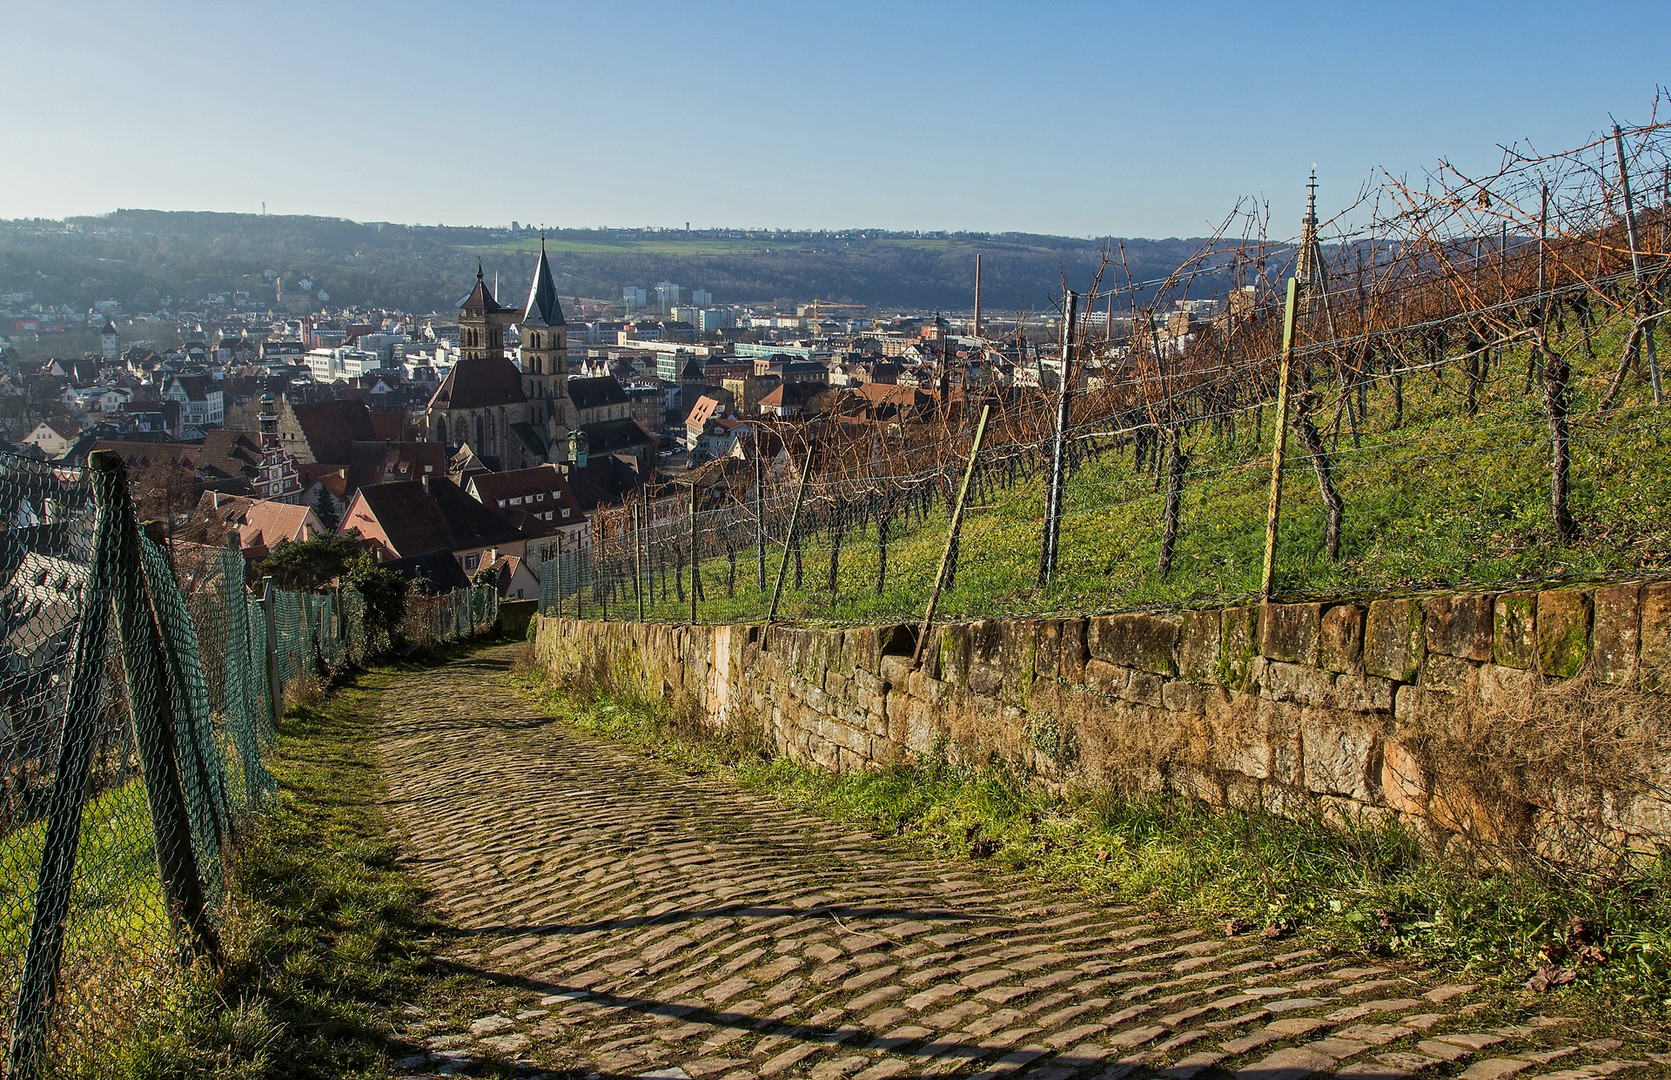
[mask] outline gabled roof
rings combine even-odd
[[[410,557],[383,562],[382,567],[393,570],[414,581],[425,580],[434,592],[442,593],[469,586],[470,580],[450,551],[439,550]]]
[[[629,398],[625,389],[614,375],[570,379],[567,384],[568,395],[577,408],[581,410],[629,403]]]
[[[470,409],[526,402],[520,374],[509,358],[500,357],[462,359],[454,366],[428,403],[431,409]]]
[[[427,482],[413,481],[363,487],[355,497],[377,521],[396,557],[407,557],[437,550],[455,551],[523,541],[523,535],[498,515],[463,492],[457,485],[443,478],[430,478]]]
[[[375,436],[380,439],[397,441],[401,440],[404,433],[404,414],[398,413],[372,411],[370,415],[373,429]]]
[[[239,530],[240,546],[247,551],[254,549],[263,549],[270,551],[282,540],[301,542],[319,531],[319,523],[310,506],[295,504],[288,504],[265,500],[252,500],[244,510],[243,523]]]
[[[622,452],[646,446],[655,446],[658,441],[635,420],[630,418],[613,419],[579,426],[587,437],[588,455],[592,457]]]
[[[448,467],[445,449],[440,443],[356,441],[352,446],[346,480],[346,490],[349,495],[363,487],[421,479],[424,475],[445,476]]]
[[[466,481],[467,490],[486,506],[508,515],[513,508],[509,504],[512,498],[524,500],[523,510],[532,502],[532,511],[556,510],[551,524],[558,525],[574,522],[581,509],[563,474],[551,465],[531,468],[499,473],[486,473],[473,476]],[[564,518],[560,511],[569,510],[570,517]]]
[[[637,470],[617,456],[589,453],[588,464],[583,469],[570,464],[561,466],[571,491],[583,511],[590,512],[600,506],[621,505],[627,496],[643,485],[643,478]]]
[[[544,240],[542,236],[540,253],[537,263],[525,312],[521,324],[525,327],[560,327],[566,325],[555,288],[546,254]]]
[[[217,429],[205,432],[204,442],[196,462],[199,472],[209,479],[238,477],[253,479],[259,475],[263,454],[258,434],[244,431]]]
[[[376,437],[369,409],[361,400],[334,400],[303,404],[287,403],[316,461],[337,465],[348,465],[354,441],[373,441]]]
[[[697,399],[686,419],[686,425],[704,426],[719,411],[721,403],[715,398],[704,395]]]

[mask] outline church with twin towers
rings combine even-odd
[[[424,418],[428,439],[445,445],[450,453],[467,445],[477,457],[503,471],[569,461],[588,434],[569,387],[567,329],[543,242],[524,309],[501,306],[484,280],[479,263],[475,285],[459,311],[460,357],[427,406]],[[515,325],[520,330],[522,370],[508,357],[505,346],[506,328]]]

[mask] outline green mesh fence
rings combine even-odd
[[[372,654],[363,601],[354,591],[293,593],[248,583],[249,569],[234,540],[226,547],[153,542],[135,520],[124,469],[113,456],[97,455],[86,470],[0,455],[0,979],[0,1033],[6,1040],[6,1077],[98,1076],[116,1043],[160,1015],[191,965],[219,960],[225,862],[245,819],[276,787],[265,763],[279,737],[276,707],[299,680],[324,680]],[[488,632],[497,621],[497,593],[489,586],[414,599],[407,614],[408,641],[423,646]]]

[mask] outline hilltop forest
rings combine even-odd
[[[35,219],[0,222],[0,292],[31,291],[35,302],[84,309],[98,299],[116,299],[133,311],[155,310],[166,297],[180,308],[214,293],[248,290],[253,298],[270,293],[269,270],[290,284],[306,276],[337,305],[363,305],[415,311],[448,310],[466,293],[479,257],[489,277],[498,273],[509,303],[516,303],[541,237],[530,229],[396,225],[317,217],[122,210],[108,215],[53,221]],[[983,253],[983,305],[997,318],[1045,310],[1065,280],[1077,289],[1089,285],[1107,240],[1016,234],[703,230],[594,229],[548,231],[546,238],[563,296],[619,301],[623,285],[650,288],[663,279],[710,292],[717,304],[765,304],[823,299],[883,308],[965,310],[972,304],[975,253]],[[1199,239],[1123,240],[1131,275],[1138,281],[1167,275],[1201,247]]]

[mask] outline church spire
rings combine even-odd
[[[522,323],[523,326],[555,328],[566,325],[546,253],[544,238],[542,234],[540,254],[535,269]]]

